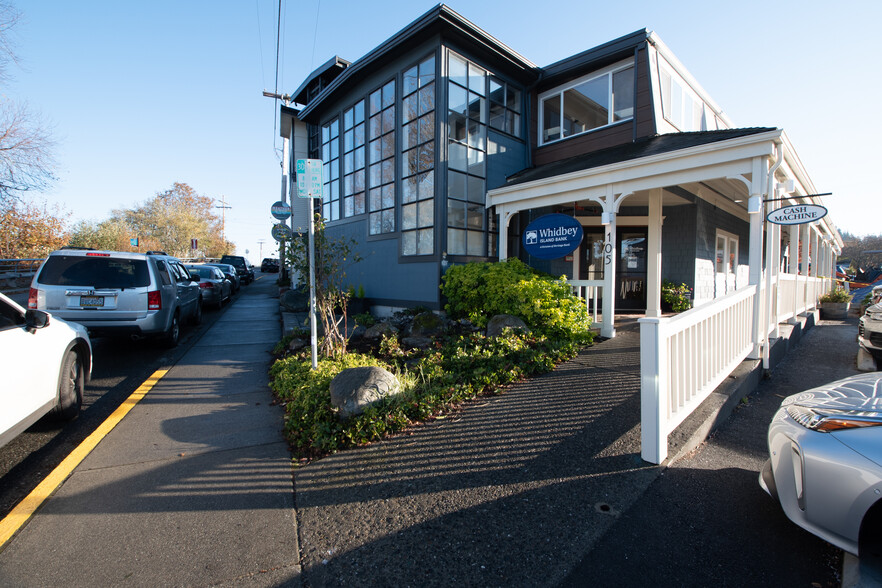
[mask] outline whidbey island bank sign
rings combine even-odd
[[[581,224],[574,217],[557,213],[542,216],[529,223],[523,234],[523,244],[526,251],[532,256],[547,260],[556,259],[567,255],[574,251],[581,243],[583,236],[583,230]]]
[[[804,224],[820,220],[826,215],[828,211],[825,207],[818,205],[799,205],[795,206],[787,206],[774,210],[767,215],[767,220],[772,223],[782,225],[787,225]]]

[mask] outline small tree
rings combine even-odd
[[[316,214],[314,231],[315,253],[314,259],[316,308],[324,333],[320,346],[320,352],[327,357],[338,357],[345,354],[347,341],[346,330],[346,311],[349,294],[343,286],[346,274],[345,269],[350,265],[362,260],[353,250],[357,241],[341,237],[336,239],[328,238],[322,215]],[[292,241],[286,255],[287,262],[300,277],[301,285],[307,287],[310,273],[308,240],[305,235]]]

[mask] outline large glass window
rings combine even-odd
[[[368,199],[369,213],[369,234],[374,235],[394,232],[396,228],[395,217],[395,171],[394,167],[395,155],[395,80],[389,82],[379,89],[370,94],[368,101],[369,116],[368,133],[368,149],[369,171],[368,178],[369,194]]]
[[[492,128],[520,137],[521,133],[521,91],[507,83],[493,76],[489,78],[489,123]]]
[[[435,58],[432,56],[404,72],[403,78],[402,125],[402,141],[401,251],[404,256],[434,254],[435,197],[434,181],[435,167]]]
[[[343,113],[343,217],[365,214],[365,110],[364,99]]]
[[[323,217],[329,221],[339,220],[340,215],[339,154],[339,118],[322,125],[322,144],[323,180],[322,211]]]
[[[665,61],[660,64],[660,91],[663,117],[676,128],[682,132],[713,130],[726,127],[725,123],[718,118],[711,107],[707,105]]]
[[[449,77],[448,88],[448,182],[447,205],[447,253],[453,255],[488,256],[488,238],[487,213],[485,209],[487,134],[488,109],[485,98],[488,88],[488,74],[484,69],[453,53],[449,53],[448,62]],[[489,86],[491,91],[496,90],[499,97],[499,87],[505,90],[505,86],[494,80]],[[490,246],[491,256],[495,248]]]
[[[634,117],[634,67],[628,64],[594,76],[581,79],[567,87],[544,93],[540,96],[542,129],[541,136],[544,143],[576,135]]]

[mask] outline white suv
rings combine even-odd
[[[44,312],[36,310],[26,310],[0,292],[0,371],[3,375],[0,391],[0,446],[4,445],[46,414],[60,420],[68,420],[77,416],[82,402],[84,387],[91,376],[92,360],[92,348],[86,329],[80,325],[68,323]]]
[[[182,324],[186,319],[198,325],[202,318],[201,296],[198,279],[193,277],[178,259],[164,254],[160,254],[72,249],[63,249],[50,254],[33,279],[27,307],[46,311],[65,320],[82,324],[93,334],[135,337],[159,336],[169,348],[177,345]]]
[[[872,354],[878,363],[882,363],[882,286],[875,286],[872,292],[872,299],[873,305],[867,308],[866,313],[859,319],[859,336],[858,340],[860,345]]]

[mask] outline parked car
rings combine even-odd
[[[232,265],[235,267],[242,283],[246,285],[254,281],[255,277],[253,266],[244,256],[224,255],[219,262]]]
[[[187,320],[197,325],[202,319],[201,293],[198,283],[179,260],[168,255],[110,251],[63,249],[51,253],[41,266],[32,281],[28,303],[30,309],[43,310],[65,320],[82,324],[94,335],[129,336],[134,338],[158,337],[169,347],[177,346],[182,323]]]
[[[199,279],[199,286],[201,290],[203,306],[208,305],[214,305],[219,311],[222,307],[224,302],[231,298],[231,283],[227,279],[219,268],[213,266],[203,265],[188,265],[185,266],[193,277]]]
[[[84,326],[74,323],[68,323],[43,311],[25,309],[0,292],[0,371],[2,378],[0,393],[0,445],[3,446],[46,414],[58,420],[71,420],[79,414],[85,385],[91,377],[92,361],[91,342]]]
[[[778,499],[786,515],[796,524],[842,549],[859,556],[874,552],[878,558],[882,549],[882,374],[874,372],[853,376],[785,398],[770,425],[768,435],[770,457],[760,475],[760,485],[772,496]]]
[[[873,305],[869,306],[859,321],[858,339],[859,345],[872,354],[878,365],[882,365],[882,300],[882,287],[877,287],[873,289]]]
[[[275,258],[264,258],[261,264],[261,272],[270,273],[274,273],[279,272],[280,268],[280,260]]]
[[[232,293],[234,294],[238,292],[241,286],[241,282],[235,267],[229,264],[223,263],[216,263],[212,262],[203,264],[218,267],[223,273],[228,280],[230,280],[232,288]]]

